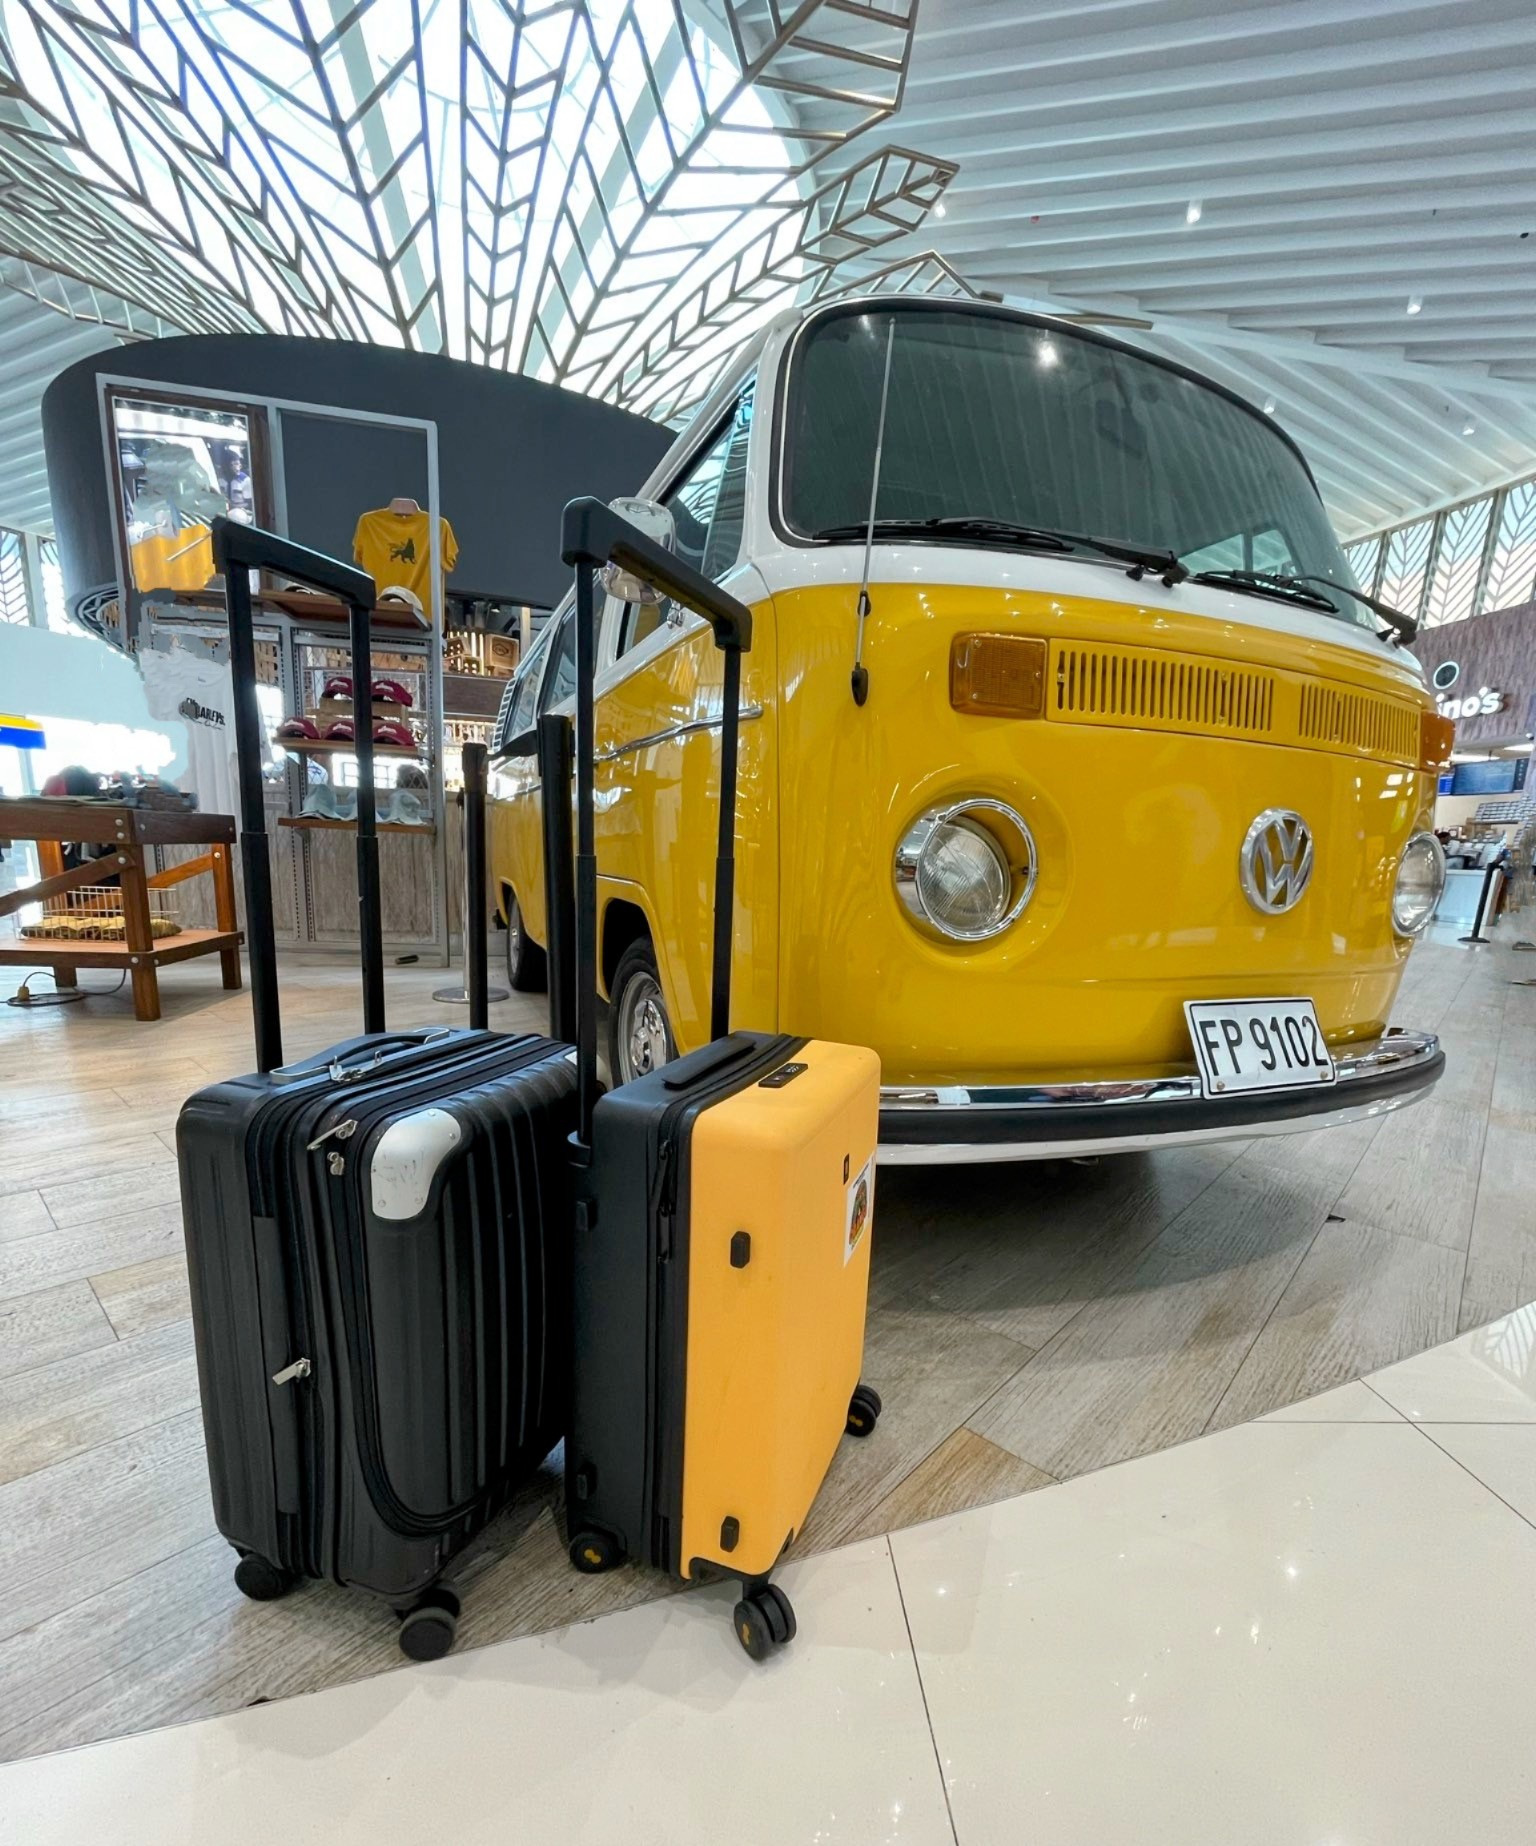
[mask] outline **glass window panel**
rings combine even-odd
[[[1441,537],[1423,618],[1426,628],[1457,621],[1472,615],[1493,505],[1491,497],[1446,512],[1442,522]]]
[[[38,542],[38,551],[46,625],[52,632],[76,634],[80,632],[79,626],[70,617],[66,604],[57,540],[51,537],[41,537]]]
[[[23,540],[21,534],[0,528],[0,623],[26,625],[30,619],[24,562]]]
[[[1368,593],[1372,591],[1378,575],[1384,543],[1383,535],[1377,534],[1344,547],[1346,559],[1355,575],[1357,586]]]
[[[1423,599],[1428,572],[1435,521],[1429,518],[1399,528],[1388,534],[1379,595],[1386,603],[1410,616],[1417,616]]]
[[[1482,605],[1487,611],[1520,606],[1536,597],[1536,478],[1511,487],[1504,498]]]

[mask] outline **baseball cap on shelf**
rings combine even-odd
[[[390,703],[409,708],[414,702],[410,691],[398,680],[386,677],[373,680],[371,691],[372,701],[383,703]]]
[[[375,723],[373,729],[374,742],[411,749],[416,748],[416,740],[407,725],[393,720],[380,720]]]
[[[286,719],[278,726],[274,734],[276,740],[293,739],[319,740],[320,735],[319,727],[309,718],[302,716],[294,716]]]
[[[324,684],[322,696],[326,698],[343,698],[350,699],[353,695],[353,682],[350,675],[336,674],[327,678]]]
[[[324,734],[326,739],[340,741],[354,741],[356,735],[354,722],[350,719],[338,719],[329,725]]]

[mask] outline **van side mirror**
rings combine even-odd
[[[658,502],[640,497],[621,497],[610,502],[611,510],[633,525],[647,537],[668,551],[675,553],[677,548],[676,522],[670,509]],[[663,592],[633,572],[613,562],[602,565],[597,575],[607,594],[627,603],[656,605],[666,600]]]

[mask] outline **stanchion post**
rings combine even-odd
[[[1487,867],[1477,909],[1472,934],[1458,939],[1462,944],[1474,946],[1489,946],[1492,939],[1481,934],[1489,903],[1490,895],[1495,879],[1502,874],[1502,867],[1496,860]]]

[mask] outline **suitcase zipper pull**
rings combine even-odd
[[[275,1385],[282,1386],[297,1380],[309,1377],[312,1370],[311,1361],[306,1357],[301,1357],[273,1375],[271,1381]]]
[[[328,1129],[307,1144],[307,1151],[318,1151],[329,1139],[344,1140],[349,1139],[358,1126],[354,1119],[348,1118]],[[328,1172],[334,1177],[342,1175],[345,1169],[344,1156],[333,1148],[327,1155]]]
[[[316,1151],[329,1139],[347,1140],[355,1132],[357,1125],[355,1119],[347,1118],[329,1128],[307,1144],[307,1151]]]

